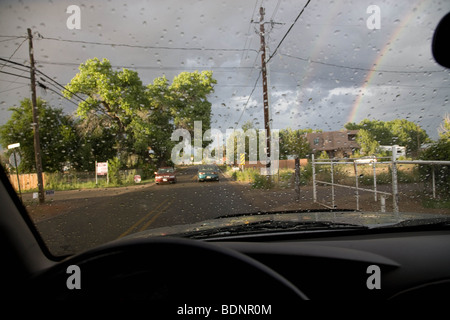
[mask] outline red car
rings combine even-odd
[[[165,183],[175,183],[177,182],[176,173],[175,169],[171,167],[162,167],[156,172],[155,173],[155,182],[156,184]]]

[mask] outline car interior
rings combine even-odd
[[[450,223],[432,224],[361,230],[328,230],[313,232],[273,232],[244,235],[213,236],[200,240],[171,237],[156,237],[146,238],[126,237],[70,256],[56,257],[50,253],[2,168],[0,192],[0,246],[5,258],[0,265],[1,284],[7,299],[58,300],[110,299],[115,300],[137,299],[152,301],[174,301],[262,303],[282,303],[296,306],[295,302],[309,300],[405,300],[450,299]],[[446,15],[437,26],[432,45],[433,56],[440,65],[450,68],[448,40],[450,25],[450,15]],[[81,271],[81,290],[70,290],[67,285],[70,278],[69,266],[78,266]]]

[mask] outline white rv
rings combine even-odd
[[[401,156],[406,157],[406,147],[402,146],[400,146],[396,145],[396,152],[397,150],[396,158],[400,157]],[[379,147],[380,152],[381,151],[390,151],[392,152],[394,146],[389,146],[383,145]]]

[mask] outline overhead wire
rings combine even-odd
[[[251,51],[258,52],[258,50],[252,49],[227,48],[215,48],[193,47],[177,47],[157,46],[135,45],[130,44],[118,43],[112,43],[91,41],[77,40],[65,39],[50,37],[46,37],[42,36],[40,40],[46,40],[59,41],[71,43],[76,43],[96,45],[118,47],[123,47],[136,48],[147,49],[168,50],[172,50],[195,51],[229,51],[236,52],[248,50]]]
[[[284,41],[287,36],[294,26],[309,4],[311,0],[308,0],[294,21],[284,35],[281,40],[278,44],[274,51],[267,61],[267,63],[271,60],[276,53],[278,49]]]
[[[11,55],[8,60],[10,60],[19,49],[22,45],[27,39],[25,38],[18,46]],[[2,70],[2,68],[7,64],[4,64],[0,66],[0,70]]]

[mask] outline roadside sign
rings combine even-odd
[[[97,162],[96,160],[95,165],[95,175],[96,185],[98,182],[97,176],[100,175],[106,175],[106,180],[108,185],[109,183],[108,164],[108,162]]]
[[[107,175],[108,173],[108,162],[97,162],[97,171],[96,169],[97,175]]]
[[[135,175],[134,178],[135,183],[140,183],[141,181],[141,176],[139,175]]]
[[[244,166],[245,164],[245,153],[241,153],[240,158],[240,164]]]

